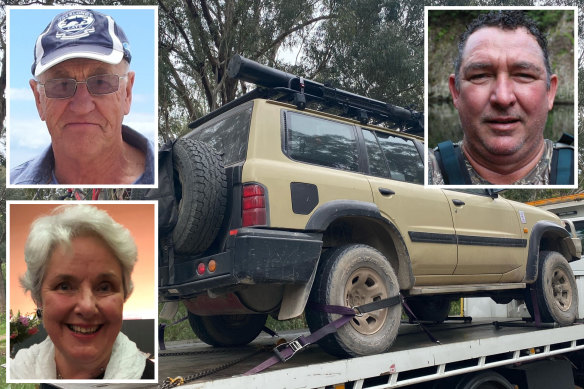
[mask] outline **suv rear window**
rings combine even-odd
[[[353,126],[326,119],[291,112],[287,112],[286,119],[286,151],[289,157],[298,161],[350,171],[358,171],[358,158],[356,134]]]
[[[212,121],[201,126],[193,130],[187,137],[204,142],[211,146],[218,152],[222,154],[223,162],[226,166],[245,160],[246,156],[248,139],[253,103],[249,103],[228,112],[226,116],[222,115]]]

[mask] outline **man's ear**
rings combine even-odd
[[[456,87],[456,81],[455,74],[450,74],[449,79],[449,86],[450,92],[452,96],[454,106],[458,109],[458,99],[460,94]]]
[[[132,91],[135,78],[135,73],[134,71],[130,71],[127,73],[127,77],[125,85],[125,98],[123,104],[124,102],[124,115],[125,115],[129,114],[131,106],[132,100]]]
[[[35,101],[35,102],[39,116],[42,121],[45,121],[45,114],[43,106],[41,102],[41,95],[39,90],[39,86],[37,81],[33,79],[29,79],[29,84],[31,88],[34,95]]]
[[[557,90],[558,82],[558,78],[556,74],[552,74],[550,78],[550,86],[547,93],[548,93],[548,111],[552,109],[555,97]]]

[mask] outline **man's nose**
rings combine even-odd
[[[509,107],[515,104],[516,100],[515,92],[513,82],[509,76],[505,74],[497,75],[492,91],[490,99],[492,105],[496,105],[500,107],[505,108]]]
[[[94,98],[89,92],[85,83],[81,83],[77,85],[75,94],[70,98],[69,107],[73,112],[80,114],[91,112],[95,107]]]
[[[83,316],[91,316],[97,312],[97,301],[95,296],[93,292],[90,288],[81,288],[78,293],[78,297],[75,308],[75,312]]]

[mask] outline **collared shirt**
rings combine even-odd
[[[519,180],[513,183],[513,185],[549,185],[551,167],[554,145],[552,141],[545,139],[544,153],[536,166],[525,176]],[[445,185],[444,179],[442,175],[441,170],[434,154],[434,150],[429,150],[428,173],[429,184],[434,185]],[[480,176],[472,166],[464,153],[462,153],[466,168],[469,173],[473,185],[494,185]],[[458,147],[462,147],[462,141],[458,141]]]
[[[55,162],[52,147],[50,144],[41,155],[18,166],[12,169],[10,173],[10,182],[14,185],[58,185],[54,172]],[[127,126],[122,125],[122,135],[123,141],[136,148],[145,154],[145,165],[144,172],[133,184],[139,184],[143,185],[154,184],[154,174],[155,170],[154,163],[154,151],[153,146],[149,140],[141,134]]]

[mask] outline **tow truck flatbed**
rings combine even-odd
[[[433,343],[417,324],[402,323],[397,340],[389,353],[342,360],[329,356],[316,345],[310,345],[285,363],[280,363],[263,372],[243,377],[244,372],[256,366],[272,355],[261,347],[274,345],[276,339],[263,334],[248,346],[235,349],[216,349],[199,342],[172,342],[167,345],[167,350],[159,352],[159,384],[167,378],[181,376],[185,378],[240,358],[245,360],[212,375],[187,382],[179,387],[187,389],[231,388],[322,388],[353,381],[352,388],[399,388],[447,377],[508,365],[518,364],[573,352],[584,349],[584,326],[580,323],[568,327],[538,328],[531,326],[495,326],[493,322],[521,324],[522,320],[494,318],[477,320],[471,323],[447,322],[428,326],[432,334],[439,340],[440,344]],[[304,333],[295,331],[281,334],[288,341]],[[122,385],[135,388],[155,388],[156,384]],[[92,387],[72,384],[62,384],[62,388]],[[113,388],[121,385],[106,385]],[[163,356],[170,352],[174,356]],[[102,383],[95,387],[105,387]]]

